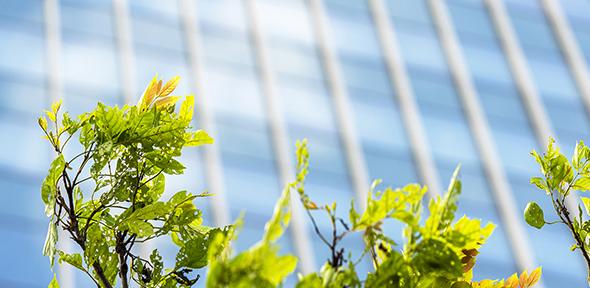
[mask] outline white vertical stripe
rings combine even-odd
[[[360,207],[364,209],[366,205],[367,194],[370,186],[367,166],[354,121],[355,116],[348,97],[340,66],[332,43],[331,33],[326,18],[325,10],[323,6],[322,0],[310,0],[309,5],[317,40],[321,54],[329,86],[333,95],[336,117],[341,135],[353,186]]]
[[[61,58],[61,44],[60,9],[58,0],[45,0],[44,5],[45,28],[46,46],[46,61],[47,65],[46,78],[46,83],[50,101],[56,101],[62,98]],[[72,266],[66,264],[60,265],[56,264],[59,277],[60,286],[66,288],[75,287],[75,272]],[[61,240],[58,244],[59,250],[69,251],[73,250],[72,244],[67,233],[63,230],[59,228],[59,237]]]
[[[429,0],[431,10],[451,72],[458,88],[460,97],[463,103],[465,113],[481,157],[486,175],[492,187],[493,195],[500,213],[500,217],[508,235],[517,264],[522,269],[534,269],[535,265],[526,233],[521,221],[514,221],[522,216],[517,207],[509,184],[498,154],[483,110],[465,62],[461,48],[458,43],[447,8],[443,2],[438,0]]]
[[[418,171],[424,183],[429,189],[429,195],[433,197],[440,194],[440,190],[441,186],[423,126],[410,82],[401,57],[401,53],[394,30],[385,6],[382,0],[369,0],[370,6],[377,30],[380,43],[382,48],[389,74],[390,80],[395,87],[402,118],[404,123]]]
[[[259,21],[255,0],[246,0],[245,4],[251,30],[251,38],[253,43],[256,58],[268,115],[272,141],[279,170],[280,182],[285,185],[294,179],[294,171],[289,149],[289,140],[281,109],[280,100],[270,62],[268,49],[263,36]],[[292,221],[291,220],[290,230],[293,239],[292,243],[300,260],[300,269],[303,274],[311,273],[315,271],[315,261],[309,236],[308,230],[304,221],[305,213],[301,204],[297,193],[291,193]]]
[[[588,71],[588,67],[585,59],[576,41],[575,37],[559,3],[555,0],[541,0],[546,15],[550,22],[559,44],[562,52],[568,64],[578,88],[581,97],[587,111],[590,115],[590,75]]]
[[[497,32],[511,69],[524,104],[527,111],[528,117],[533,127],[539,146],[545,151],[549,137],[553,137],[558,141],[549,120],[549,118],[534,84],[527,62],[516,36],[506,9],[502,1],[498,0],[484,0],[490,12],[493,23]],[[570,211],[577,211],[577,206],[576,199],[569,197],[566,200],[566,205]]]
[[[532,79],[526,59],[516,37],[506,10],[502,2],[498,0],[487,0],[485,1],[490,12],[491,17],[510,67],[517,86],[528,114],[540,147],[545,147],[548,140],[554,134],[548,117]]]
[[[123,95],[124,104],[132,104],[138,95],[136,95],[136,70],[134,53],[133,48],[132,34],[130,24],[130,17],[127,0],[113,0],[113,8],[116,31],[119,62],[121,80],[121,84]]]
[[[191,86],[196,94],[196,106],[198,109],[197,119],[199,120],[199,126],[206,131],[215,139],[217,134],[215,129],[213,109],[205,99],[206,91],[203,83],[207,82],[204,71],[202,53],[203,50],[200,43],[195,2],[190,0],[180,0],[179,5],[185,40],[186,44],[187,56],[189,60],[189,70],[191,74]],[[204,170],[207,183],[209,187],[209,192],[214,195],[209,198],[216,225],[226,225],[230,224],[230,214],[226,198],[222,172],[220,152],[217,144],[203,146]]]

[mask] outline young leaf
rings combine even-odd
[[[51,281],[48,285],[48,288],[58,288],[60,287],[57,280],[55,273]]]

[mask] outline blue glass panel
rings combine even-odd
[[[488,13],[483,9],[483,3],[477,1],[477,4],[466,5],[450,4],[448,6],[453,22],[455,28],[459,34],[470,34],[485,38],[495,38],[495,31],[491,24]]]
[[[381,92],[383,94],[388,95],[394,93],[392,86],[389,81],[389,77],[386,69],[384,65],[381,61],[361,61],[347,57],[342,57],[341,65],[346,83],[349,87],[360,88],[367,91]],[[370,95],[375,95],[375,93],[367,93]]]
[[[526,52],[536,49],[540,49],[548,51],[558,51],[558,47],[550,29],[545,22],[544,16],[540,10],[533,10],[529,9],[525,10],[519,9],[508,9],[512,22],[520,42]]]
[[[260,131],[255,130],[245,125],[235,125],[222,123],[218,123],[217,128],[218,132],[217,145],[221,147],[222,151],[267,160],[269,164],[272,164],[272,152],[273,150],[268,133],[264,130]]]
[[[28,114],[29,115],[37,115],[44,109],[46,109],[47,105],[45,101],[46,92],[42,86],[36,83],[15,82],[0,78],[0,95],[2,95],[2,101],[0,102],[0,106],[3,109],[8,109]]]
[[[115,36],[114,25],[112,14],[113,8],[108,5],[103,9],[98,9],[95,7],[89,7],[73,3],[72,4],[62,5],[60,9],[61,23],[65,34],[69,31],[75,31],[85,33],[91,33],[98,36],[102,36],[111,38]]]
[[[45,227],[40,227],[33,231],[29,231],[23,232],[10,229],[4,229],[3,226],[0,230],[0,235],[2,235],[2,245],[0,245],[0,255],[3,255],[4,261],[0,261],[0,271],[2,271],[2,276],[0,276],[0,282],[3,287],[45,287],[52,277],[52,273],[48,265],[47,257],[43,256],[41,252],[43,247],[46,231]]]
[[[209,67],[206,77],[205,86],[205,97],[210,103],[210,107],[216,111],[230,115],[235,114],[241,115],[245,117],[262,120],[266,119],[264,104],[257,77],[254,71],[244,67],[233,66],[222,69],[218,69],[222,67]]]
[[[120,89],[118,64],[115,44],[112,42],[108,43],[94,40],[89,36],[80,36],[72,33],[68,35],[64,35],[65,40],[62,46],[62,73],[65,90],[70,91],[74,91],[82,89],[102,91],[105,98],[119,92]]]
[[[291,86],[283,85],[279,88],[282,107],[282,111],[288,122],[323,130],[334,130],[336,126],[333,111],[332,102],[325,89],[314,89],[313,87]]]
[[[263,160],[253,160],[248,163],[241,163],[241,167],[233,167],[233,165],[224,165],[224,173],[226,197],[228,203],[232,210],[238,212],[247,210],[248,214],[272,215],[274,204],[280,195],[281,190],[275,173],[274,166],[266,165],[266,168],[257,163]],[[254,222],[249,225],[260,224],[260,229],[268,219],[263,219],[259,222]],[[228,154],[223,158],[228,158],[232,156]],[[227,164],[229,160],[224,160],[224,164]]]
[[[499,47],[487,46],[486,48],[470,47],[472,49],[464,49],[466,61],[470,70],[477,78],[497,82],[504,84],[512,83],[510,71],[507,63]]]
[[[375,105],[361,101],[353,101],[352,105],[354,111],[358,136],[362,139],[364,143],[371,143],[378,146],[390,149],[404,149],[408,147],[405,132],[399,113],[392,104],[388,105]]]
[[[30,0],[26,1],[20,0],[3,0],[0,4],[0,16],[7,16],[14,19],[24,20],[38,23],[42,23],[44,21],[43,8],[43,1],[39,0]]]
[[[339,9],[331,9],[329,12],[331,21],[334,43],[340,53],[348,55],[354,55],[359,57],[372,58],[380,58],[380,45],[378,41],[376,33],[373,28],[373,21],[369,13],[360,11],[356,13],[344,13]]]
[[[383,180],[381,188],[389,186],[394,187],[402,187],[410,183],[418,183],[418,178],[417,173],[414,168],[413,160],[409,149],[393,152],[373,148],[369,144],[365,144],[364,154],[366,163],[368,167],[369,175],[372,180],[379,179]],[[391,232],[398,234],[401,233],[401,230],[395,230]]]
[[[562,0],[558,2],[560,2],[563,9],[570,17],[575,18],[586,20],[590,20],[590,14],[587,12],[590,11],[590,2],[585,0]]]
[[[37,34],[23,31],[7,27],[0,26],[0,39],[2,39],[2,45],[0,45],[0,70],[4,70],[10,72],[10,74],[20,74],[28,76],[35,76],[40,77],[44,75],[45,71],[45,55],[44,53],[45,41],[41,33]],[[26,57],[15,57],[15,55],[26,55]]]
[[[318,58],[317,52],[314,48],[300,45],[294,45],[291,43],[278,43],[275,41],[271,44],[270,55],[271,61],[274,71],[296,76],[317,79],[322,79],[322,68]]]
[[[284,1],[262,0],[257,2],[258,15],[264,34],[271,38],[288,39],[293,41],[311,44],[315,41],[307,7],[303,1]]]
[[[541,93],[544,95],[554,97],[561,100],[576,99],[578,97],[575,85],[567,67],[561,60],[553,61],[548,61],[530,57],[529,66],[536,85]]]
[[[442,50],[434,32],[426,34],[418,34],[413,31],[404,31],[400,30],[397,34],[398,40],[404,57],[404,61],[409,65],[415,66],[426,69],[430,69],[443,72],[447,71],[446,61],[443,55]]]
[[[426,1],[422,0],[389,0],[385,2],[388,4],[389,14],[394,18],[404,19],[425,24],[431,25],[432,23]]]
[[[183,39],[183,34],[180,25],[179,19],[171,23],[163,23],[150,18],[146,19],[138,17],[132,17],[131,21],[133,32],[133,41],[138,44],[152,47],[163,48],[176,51],[182,51],[185,46]],[[168,5],[160,5],[164,7]]]
[[[234,33],[230,34],[225,31],[213,30],[206,30],[204,28],[201,34],[203,47],[203,53],[206,58],[207,65],[214,65],[221,62],[244,65],[253,67],[255,66],[255,62],[253,58],[253,51],[247,35],[242,35]]]
[[[41,173],[46,173],[49,161],[49,155],[48,144],[42,141],[42,131],[35,125],[31,125],[35,120],[31,117],[30,121],[17,122],[13,122],[3,119],[0,123],[0,135],[10,135],[9,141],[0,141],[0,164],[15,170],[34,172]]]
[[[206,0],[204,1],[200,1],[194,6],[196,6],[200,22],[212,24],[237,30],[246,31],[248,27],[248,21],[245,16],[243,1],[237,0]]]

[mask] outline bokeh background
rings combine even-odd
[[[188,167],[185,175],[168,180],[167,194],[183,189],[216,193],[211,199],[197,202],[208,224],[228,224],[245,210],[245,225],[235,246],[239,251],[257,242],[283,184],[291,177],[295,139],[309,138],[311,154],[311,170],[307,191],[318,203],[338,202],[341,214],[346,216],[351,198],[363,199],[371,179],[382,178],[385,185],[399,186],[412,182],[428,184],[433,195],[444,190],[455,165],[462,163],[463,193],[458,211],[499,225],[478,259],[476,278],[510,276],[514,271],[542,265],[544,287],[583,287],[586,282],[585,268],[579,256],[568,251],[572,241],[564,229],[552,226],[539,231],[525,225],[521,215],[526,202],[534,200],[550,210],[542,192],[536,191],[527,179],[539,173],[528,151],[542,148],[551,134],[566,151],[572,151],[577,139],[589,139],[590,84],[588,62],[590,55],[590,1],[586,0],[222,0],[112,0],[0,0],[0,287],[45,287],[52,276],[47,259],[41,255],[48,219],[44,218],[39,186],[53,156],[35,121],[54,99],[64,99],[64,109],[76,114],[92,109],[98,100],[111,105],[136,102],[144,87],[156,73],[165,79],[179,74],[183,79],[176,93],[197,95],[196,127],[207,129],[217,141],[212,147],[187,150],[183,158]],[[298,272],[319,268],[328,254],[301,213],[296,213],[290,230],[280,242],[284,251],[302,256]],[[70,269],[59,268],[61,287],[90,287],[92,283]],[[395,240],[401,241],[400,224],[388,223],[385,228]],[[356,236],[344,243],[351,252],[360,253],[360,237]],[[161,252],[171,258],[176,248],[162,241]],[[370,263],[364,261],[357,269],[367,272]],[[294,275],[285,286],[293,286]]]

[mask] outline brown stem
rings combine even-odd
[[[563,214],[563,215],[565,219],[561,219],[565,222],[572,233],[581,251],[587,265],[587,268],[590,273],[590,256],[586,248],[586,246],[584,242],[581,238],[579,234],[575,231],[573,223],[569,215],[569,211],[567,209],[564,205],[564,204],[559,201],[558,202],[561,211],[562,212],[558,214]]]
[[[127,261],[126,257],[127,251],[124,239],[125,235],[123,234],[118,233],[116,237],[116,251],[119,257],[119,274],[121,281],[122,288],[128,288],[128,281],[127,276],[128,268]]]

